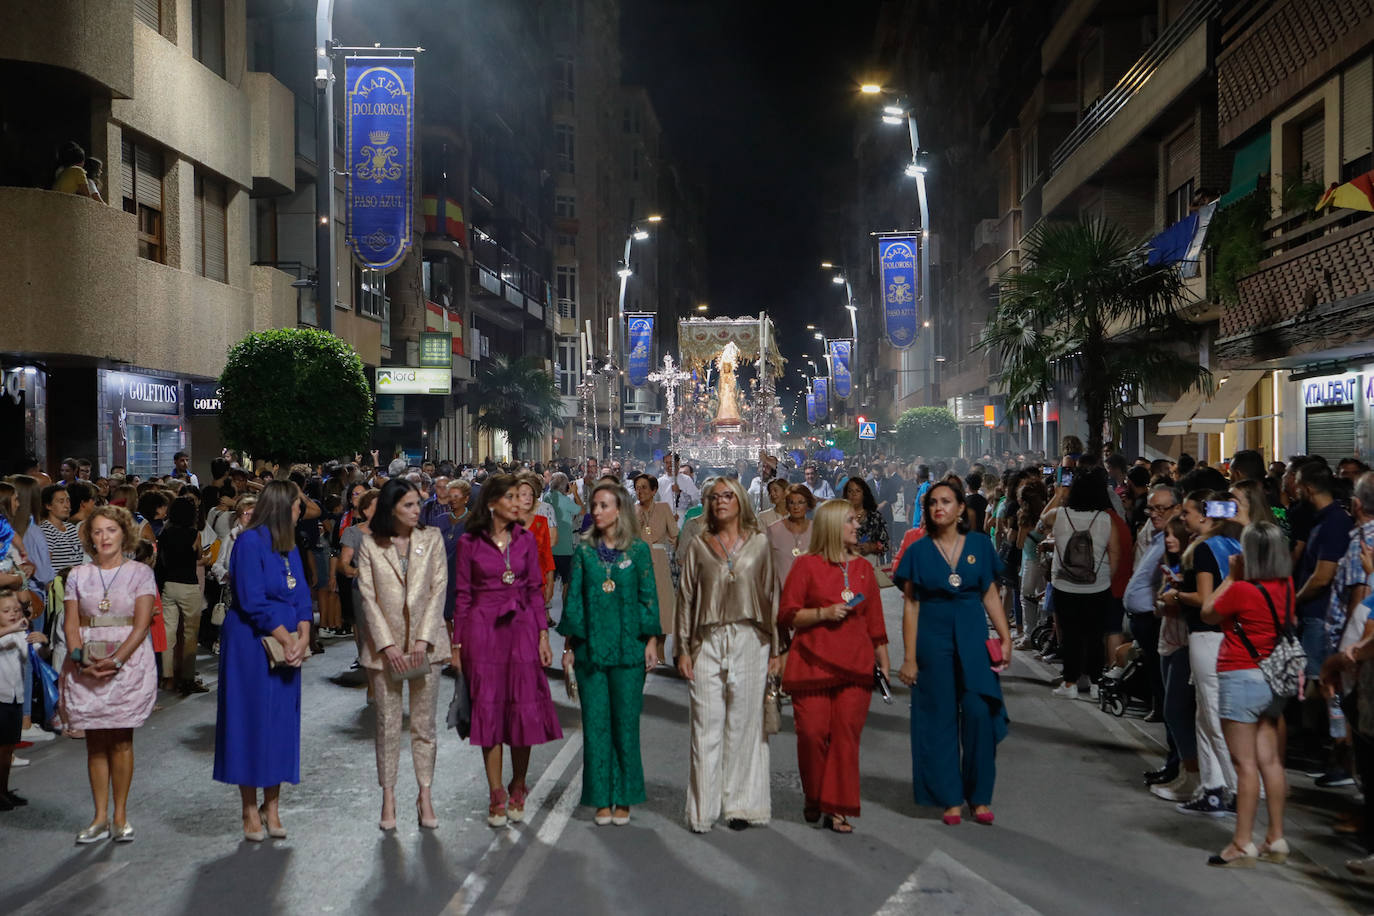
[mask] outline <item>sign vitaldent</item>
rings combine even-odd
[[[433,394],[446,395],[451,393],[451,370],[446,369],[419,367],[378,367],[376,371],[376,391],[377,395],[396,394]]]

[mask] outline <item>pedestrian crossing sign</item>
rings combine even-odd
[[[876,440],[877,436],[877,421],[864,421],[859,424],[858,437],[861,440]]]

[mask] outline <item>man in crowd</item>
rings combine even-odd
[[[777,460],[765,452],[760,454],[759,472],[749,484],[748,494],[756,513],[764,510],[772,506],[767,490],[768,484],[776,477],[777,469]]]
[[[40,524],[51,558],[52,568],[58,572],[68,567],[80,565],[86,560],[76,523],[71,523],[71,498],[77,494],[68,492],[68,488],[57,483],[44,488],[41,493],[44,517]],[[71,484],[73,489],[85,485]]]
[[[1131,634],[1140,646],[1146,671],[1150,679],[1152,699],[1149,721],[1161,721],[1163,710],[1164,686],[1158,651],[1160,619],[1155,616],[1156,596],[1160,593],[1165,549],[1165,529],[1171,519],[1181,512],[1182,499],[1179,491],[1169,485],[1159,484],[1149,489],[1145,509],[1150,522],[1142,539],[1146,544],[1143,556],[1136,564],[1123,599],[1130,624]],[[1146,784],[1167,783],[1179,778],[1179,761],[1171,738],[1169,759],[1163,768],[1146,775]]]
[[[78,467],[77,459],[73,458],[64,458],[60,464],[59,469],[59,484],[64,486],[76,481],[77,477]]]
[[[590,510],[590,496],[599,478],[597,458],[589,457],[585,462],[583,476],[573,482],[573,492],[577,502],[584,513]]]
[[[900,544],[900,538],[894,526],[893,510],[900,493],[901,479],[893,474],[888,474],[881,461],[871,464],[869,485],[874,495],[879,513],[888,530],[890,544]]]
[[[700,502],[700,491],[693,478],[691,468],[681,463],[680,455],[675,453],[665,456],[664,463],[665,474],[659,478],[658,501],[666,503],[672,508],[679,525],[681,525],[686,512]]]
[[[174,456],[174,470],[172,476],[177,479],[181,479],[193,486],[199,487],[198,477],[190,469],[191,456],[186,451],[177,451]]]
[[[830,482],[820,475],[817,467],[813,464],[807,464],[804,471],[804,484],[818,501],[836,498],[836,494]]]

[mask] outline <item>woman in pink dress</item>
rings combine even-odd
[[[455,572],[455,608],[452,665],[466,676],[471,698],[471,743],[482,747],[490,794],[488,824],[494,828],[522,820],[527,792],[526,778],[532,746],[563,737],[543,668],[552,665],[538,549],[534,536],[519,524],[521,501],[516,477],[504,474],[491,476],[482,484],[478,506],[473,510],[457,549]],[[509,787],[503,786],[503,745],[510,745],[513,774]]]
[[[68,726],[85,731],[90,783],[95,812],[94,821],[75,838],[79,845],[111,839],[115,842],[132,842],[135,833],[125,811],[134,768],[133,729],[144,723],[154,707],[157,689],[157,664],[148,635],[157,588],[152,568],[124,555],[137,542],[133,516],[124,508],[108,506],[96,509],[79,531],[85,550],[95,561],[73,568],[66,583],[64,632],[69,650],[63,669],[61,689]],[[108,809],[113,790],[113,819]]]

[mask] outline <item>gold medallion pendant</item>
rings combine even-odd
[[[616,586],[614,581],[610,579],[605,579],[602,584],[602,591],[608,594],[615,592]]]
[[[501,577],[502,583],[509,585],[514,583],[516,578],[514,572],[510,570],[506,570]]]

